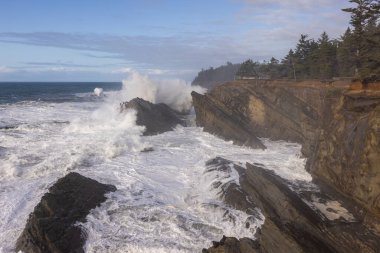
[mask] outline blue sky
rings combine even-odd
[[[257,60],[264,60],[273,56],[280,59],[295,45],[301,33],[305,33],[315,38],[326,30],[332,38],[337,38],[348,27],[349,15],[340,10],[349,5],[347,0],[184,0],[59,0],[0,0],[0,81],[119,81],[125,78],[132,69],[159,79],[172,78],[179,78],[191,81],[200,69],[223,64],[228,61],[235,63],[250,58]]]

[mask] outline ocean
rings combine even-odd
[[[69,172],[74,171],[103,183],[116,185],[118,191],[107,194],[108,200],[90,212],[85,223],[79,224],[87,230],[88,238],[85,247],[86,252],[201,252],[201,248],[210,247],[213,240],[220,240],[223,235],[239,237],[253,237],[256,230],[265,221],[262,215],[254,216],[254,222],[248,229],[245,225],[247,221],[252,221],[253,217],[226,205],[220,197],[220,189],[213,184],[217,179],[225,184],[234,182],[239,184],[237,173],[213,172],[205,175],[205,162],[218,156],[232,161],[244,167],[246,162],[259,163],[287,179],[311,181],[311,177],[305,170],[305,159],[300,156],[300,144],[277,141],[263,140],[268,149],[258,150],[237,146],[205,132],[194,124],[194,113],[191,109],[191,86],[181,81],[160,82],[136,75],[121,83],[0,83],[0,253],[13,252],[16,240],[24,228],[29,214],[54,182]],[[135,125],[136,115],[134,111],[120,113],[119,104],[136,96],[155,102],[164,102],[176,109],[189,111],[188,127],[178,126],[172,131],[154,136],[142,136],[145,127]],[[140,152],[146,148],[152,148],[153,152]]]

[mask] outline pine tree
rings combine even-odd
[[[341,37],[338,43],[337,54],[338,76],[345,77],[351,77],[355,75],[356,61],[356,49],[353,42],[353,36],[352,32],[350,28],[347,28],[346,32]]]
[[[242,63],[237,73],[236,72],[236,76],[241,77],[257,77],[258,75],[256,69],[256,68],[258,64],[253,62],[251,59],[248,60]]]
[[[350,24],[354,27],[353,34],[353,44],[355,48],[355,59],[356,57],[355,66],[356,67],[355,74],[356,76],[364,78],[371,71],[367,68],[366,64],[368,60],[368,49],[369,51],[367,40],[368,33],[367,33],[366,29],[370,20],[374,18],[375,16],[377,5],[374,8],[373,4],[376,3],[372,0],[352,0],[348,1],[357,5],[356,7],[343,9],[343,11],[351,13],[351,19]]]

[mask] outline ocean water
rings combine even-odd
[[[202,248],[211,246],[211,240],[220,240],[223,235],[241,237],[253,237],[256,230],[264,221],[264,216],[253,217],[225,205],[219,195],[219,189],[213,188],[213,181],[219,180],[225,183],[240,182],[235,173],[227,174],[220,172],[205,174],[205,161],[218,156],[225,158],[245,166],[246,162],[257,162],[290,180],[310,181],[311,177],[304,169],[306,159],[300,158],[300,144],[264,140],[267,150],[257,150],[237,146],[204,132],[197,126],[177,127],[173,131],[154,136],[142,136],[144,128],[135,124],[136,116],[134,111],[119,112],[119,103],[137,96],[156,102],[166,102],[176,109],[191,109],[190,91],[196,88],[179,81],[168,82],[170,89],[165,90],[165,85],[137,75],[121,83],[0,83],[0,252],[14,252],[14,245],[24,227],[29,214],[49,187],[59,178],[71,171],[75,171],[104,183],[115,185],[118,190],[108,195],[108,200],[88,215],[86,224],[78,224],[86,229],[88,238],[85,248],[87,252],[201,252]],[[94,92],[94,88],[102,88],[104,93],[98,96]],[[153,152],[140,152],[147,147],[153,148]],[[249,229],[245,225],[248,220],[253,224]],[[194,115],[189,115],[189,122],[194,121]]]

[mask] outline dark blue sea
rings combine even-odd
[[[93,93],[95,88],[102,88],[105,92],[110,91],[119,91],[122,87],[122,82],[0,82],[0,104],[9,103],[13,103],[25,101],[34,101],[57,102],[55,103],[64,102],[81,102],[93,98],[90,96],[84,96],[79,94],[89,93]]]

